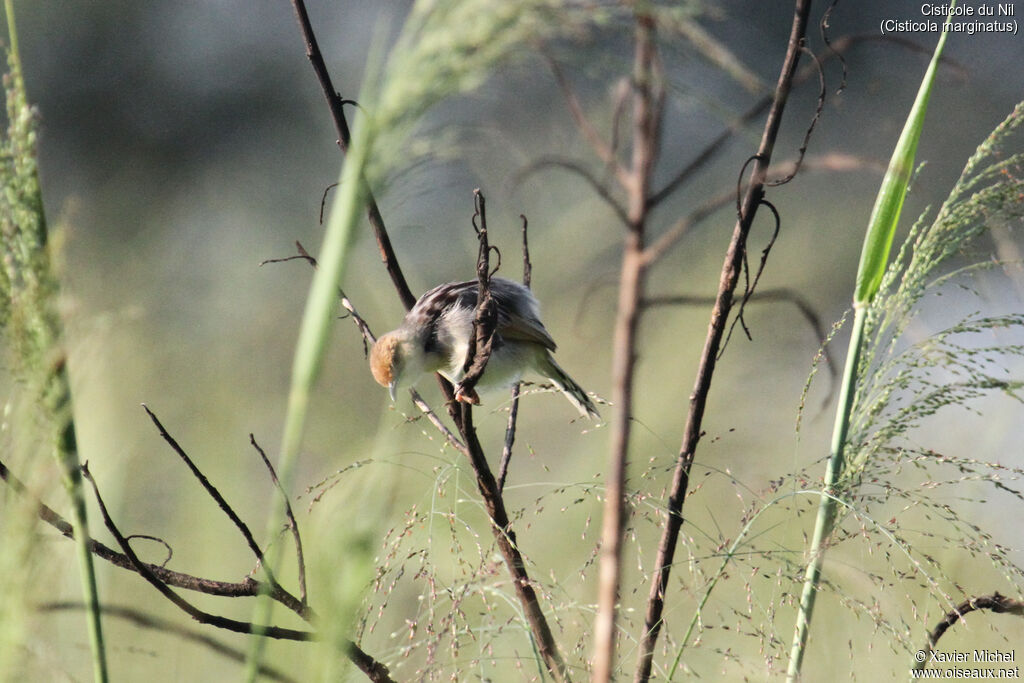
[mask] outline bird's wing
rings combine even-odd
[[[539,317],[539,307],[531,292],[526,287],[502,278],[492,278],[491,283],[491,293],[498,305],[498,320],[496,332],[506,339],[538,343],[553,352],[557,345],[545,328]]]
[[[527,287],[503,278],[491,278],[490,289],[498,307],[498,318],[496,332],[506,339],[537,343],[552,351],[556,350],[556,344],[540,320],[538,302]],[[445,345],[438,337],[436,327],[443,315],[450,315],[456,309],[473,311],[477,303],[478,285],[476,281],[465,281],[440,285],[422,295],[411,311],[407,314],[405,324],[413,327],[428,326],[433,330],[428,339],[428,347],[432,341]]]

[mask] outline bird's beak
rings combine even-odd
[[[391,400],[394,402],[396,401],[397,393],[397,381],[392,381],[388,386]]]

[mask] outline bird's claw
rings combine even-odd
[[[480,399],[474,388],[467,389],[468,390],[459,385],[456,390],[455,399],[456,401],[474,405],[480,405]]]

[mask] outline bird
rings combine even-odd
[[[444,283],[424,293],[408,312],[400,326],[376,339],[370,353],[370,367],[373,377],[379,384],[388,388],[393,402],[398,388],[414,385],[423,374],[437,372],[457,386],[463,377],[479,292],[478,281]],[[582,415],[596,420],[600,417],[594,403],[581,386],[566,373],[552,357],[556,344],[541,321],[538,301],[526,286],[501,277],[491,277],[489,289],[496,306],[497,318],[490,357],[477,386],[484,390],[512,386],[527,371],[532,371],[551,381]],[[460,391],[456,395],[457,400],[475,404],[480,402],[474,390]]]

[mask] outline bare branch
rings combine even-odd
[[[200,623],[208,624],[233,632],[264,636],[279,639],[303,641],[313,640],[316,635],[312,632],[269,626],[257,625],[228,618],[206,612],[195,607],[181,597],[160,580],[136,555],[127,540],[121,533],[111,518],[99,491],[98,487],[89,470],[87,464],[83,464],[82,469],[83,477],[91,486],[106,527],[115,538],[122,551],[126,555],[136,571],[173,604]]]
[[[323,58],[303,0],[291,0],[305,43],[307,56],[312,66],[328,103],[338,136],[337,143],[343,152],[347,152],[351,140],[350,130],[343,109],[345,101],[340,96],[335,89]],[[405,309],[410,310],[417,299],[412,293],[403,275],[372,190],[367,185],[365,192],[369,220],[375,236],[382,261],[391,278]]]
[[[500,462],[497,482],[499,492],[503,491],[516,434],[520,389],[521,383],[517,382],[511,389],[511,404],[506,428],[504,445]],[[528,223],[525,215],[521,215],[522,223],[521,233],[522,237],[523,271],[523,284],[530,289],[532,278],[532,264],[530,258],[527,233]]]
[[[235,512],[219,492],[209,481],[174,438],[169,434],[157,417],[145,403],[141,405],[157,428],[161,436],[184,462],[198,481],[240,532],[249,547],[266,573],[268,582],[272,585],[278,585],[271,568],[265,564],[263,552],[257,543],[248,527]]]
[[[208,579],[170,570],[160,565],[144,563],[150,572],[167,585],[221,597],[250,597],[265,594],[289,609],[308,622],[315,618],[313,610],[278,585],[270,586],[249,576],[241,582],[227,582]],[[57,513],[41,502],[36,501],[37,516],[70,540],[74,538],[74,527]],[[90,550],[96,556],[124,569],[136,571],[135,567],[128,557],[93,539],[90,543]],[[17,494],[29,495],[25,487],[0,461],[0,476]]]
[[[558,681],[570,682],[569,671],[561,655],[528,573],[513,530],[498,483],[491,470],[473,424],[471,403],[455,400],[455,391],[451,384],[441,376],[437,375],[439,386],[446,399],[446,406],[460,433],[466,448],[465,452],[474,471],[479,491],[488,515],[492,523],[492,533],[511,577],[525,618],[528,623],[539,653],[551,675]],[[490,247],[481,240],[477,266],[478,279],[490,276],[488,258]],[[475,356],[482,350],[479,346],[473,353],[475,365]],[[479,215],[480,204],[476,204],[478,211],[474,216]],[[480,229],[474,221],[474,226]]]
[[[826,96],[826,82],[822,63],[813,52],[804,45],[803,50],[812,61],[817,70],[819,78],[819,92],[815,112],[806,130],[792,171],[782,178],[766,181],[766,186],[779,186],[790,182],[800,170],[810,139],[824,108]]]
[[[475,404],[479,402],[474,388],[482,376],[491,355],[493,339],[497,324],[497,305],[490,293],[490,271],[489,258],[492,247],[489,245],[484,196],[478,188],[474,193],[475,211],[473,221],[479,243],[477,266],[478,290],[477,300],[471,334],[464,364],[464,376],[457,386],[455,396],[456,400]]]

